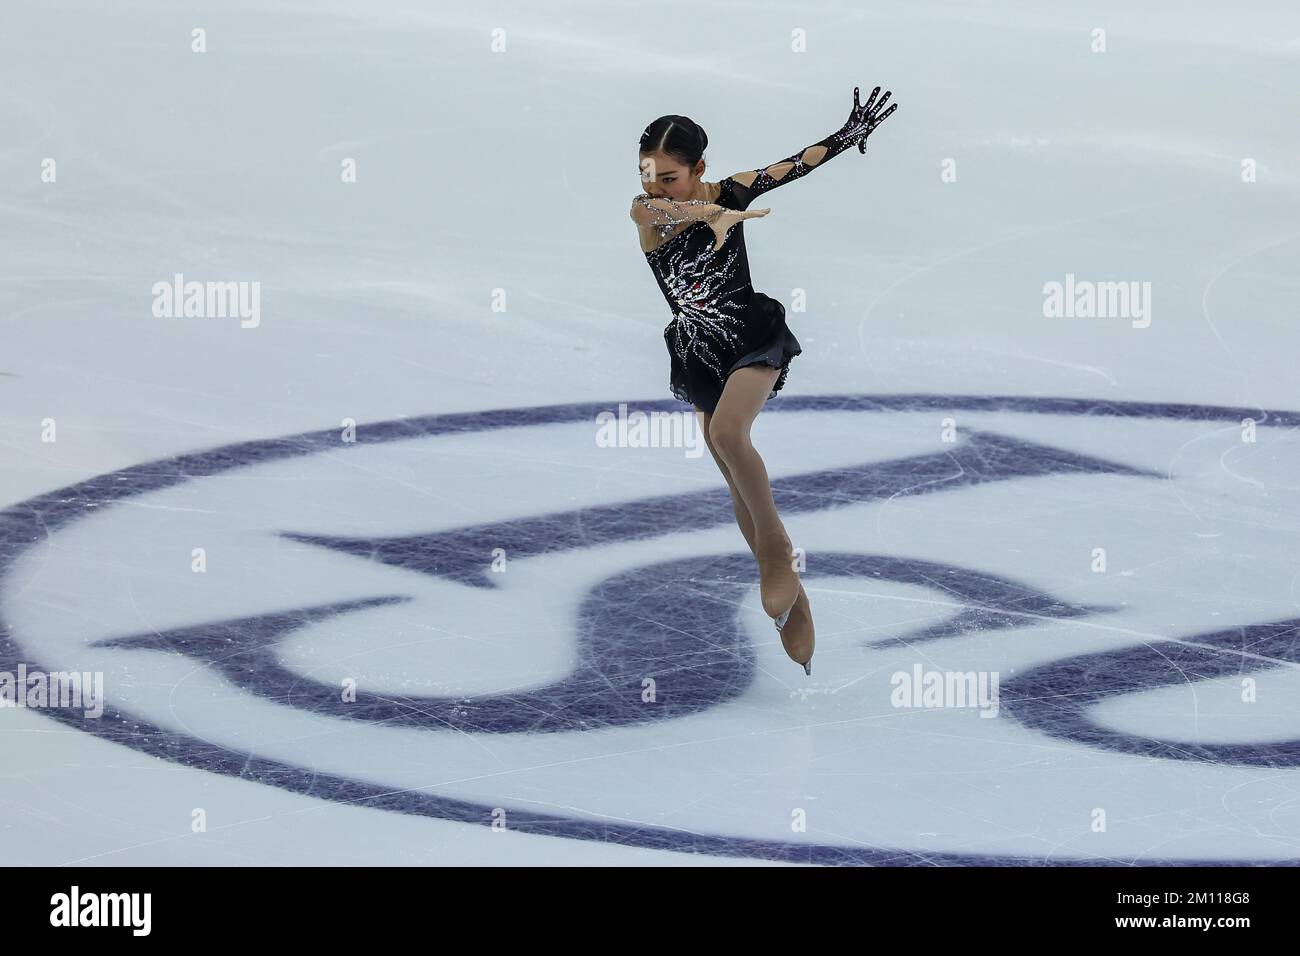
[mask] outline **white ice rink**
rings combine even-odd
[[[45,705],[0,708],[0,835],[9,864],[1102,864],[1300,862],[1300,11],[1291,3],[484,3],[6,3],[0,53],[0,674],[102,673],[103,713]],[[709,132],[706,181],[780,160],[840,127],[859,87],[882,84],[901,105],[869,142],[758,202],[774,212],[745,226],[755,287],[782,301],[804,351],[755,429],[818,621],[813,677],[788,659],[759,602],[756,577],[716,465],[697,448],[599,444],[599,412],[687,411],[669,395],[665,305],[628,221],[641,130],[660,114],[688,114]],[[155,284],[185,281],[259,284],[256,317],[157,316]],[[999,706],[900,707],[894,684],[915,672],[996,675]],[[1149,288],[1145,316],[1045,317],[1047,283]]]

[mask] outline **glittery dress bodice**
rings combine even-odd
[[[753,289],[745,244],[744,222],[736,222],[727,232],[722,246],[715,250],[716,236],[710,224],[702,220],[686,222],[642,194],[633,201],[651,211],[650,220],[661,242],[654,249],[643,252],[673,316],[663,333],[671,359],[670,386],[673,395],[712,414],[732,372],[747,365],[765,365],[781,369],[768,397],[774,397],[785,382],[790,359],[803,351],[786,324],[785,310],[779,301]],[[746,210],[757,196],[798,179],[861,140],[863,129],[848,123],[841,130],[787,158],[754,172],[747,186],[730,176],[720,181],[716,204],[726,209]]]
[[[644,254],[673,316],[665,334],[671,350],[684,362],[703,362],[721,377],[752,341],[769,338],[773,330],[774,314],[767,296],[758,297],[752,287],[745,243],[744,222],[733,225],[720,249],[714,250],[716,236],[709,224],[699,220],[665,239],[656,248]],[[730,179],[723,179],[716,204],[731,209],[740,208],[740,187]],[[666,233],[676,227],[670,224],[656,227]]]

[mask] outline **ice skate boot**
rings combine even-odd
[[[774,619],[786,614],[794,605],[799,594],[800,585],[797,573],[794,569],[791,542],[782,529],[756,536],[756,556],[759,569],[762,602],[765,612]]]
[[[776,628],[781,637],[783,647],[790,658],[803,666],[807,675],[811,675],[811,661],[815,645],[814,625],[808,599],[801,584],[798,597],[792,607],[774,620]]]

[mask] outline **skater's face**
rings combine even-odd
[[[705,168],[702,160],[696,163],[694,167],[688,167],[678,160],[661,152],[640,155],[639,163],[642,187],[644,192],[655,198],[665,198],[677,201],[684,201],[691,195]]]

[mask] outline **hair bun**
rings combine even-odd
[[[694,132],[699,144],[700,151],[702,152],[707,148],[708,140],[707,134],[699,124],[687,117],[682,117],[687,121]]]

